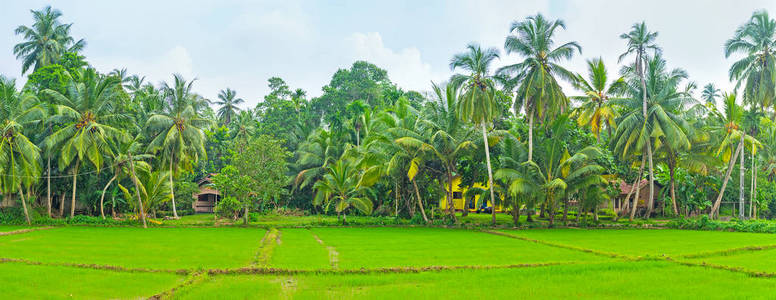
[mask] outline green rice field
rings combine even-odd
[[[421,227],[315,227],[307,228],[209,227],[141,228],[119,227],[54,227],[0,236],[0,285],[5,299],[37,298],[130,299],[156,297],[164,299],[345,299],[365,298],[396,299],[452,298],[456,299],[495,298],[677,299],[727,299],[731,298],[768,299],[776,292],[776,235],[752,233],[638,229],[552,229],[488,231]],[[23,228],[0,226],[0,232],[9,232]]]

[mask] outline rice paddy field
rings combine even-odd
[[[734,298],[767,299],[776,294],[776,235],[769,234],[651,229],[566,229],[478,230],[416,227],[313,227],[309,228],[255,227],[175,227],[171,228],[87,227],[74,226],[48,228],[0,227],[0,249],[0,296],[4,299],[48,298],[102,299],[107,298],[129,299],[148,298],[175,299],[322,299],[511,298],[663,299],[690,298],[721,299]]]

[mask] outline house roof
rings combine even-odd
[[[632,187],[633,188],[631,184],[626,183],[625,181],[621,181],[619,186],[621,193],[621,195],[626,195],[631,192]],[[643,188],[648,185],[648,180],[644,179],[643,178],[639,184],[639,186]]]

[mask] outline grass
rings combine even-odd
[[[729,232],[695,231],[662,229],[658,230],[612,229],[603,230],[567,229],[537,229],[535,230],[504,230],[500,231],[509,234],[527,238],[580,247],[602,251],[634,256],[660,256],[664,255],[675,256],[701,252],[716,251],[747,246],[755,246],[776,244],[776,235],[770,234]]]
[[[134,273],[51,266],[28,265],[15,263],[1,263],[0,268],[0,285],[2,289],[1,293],[5,299],[54,299],[73,298],[77,299],[140,298],[159,293],[180,282],[183,277],[167,273]]]
[[[0,227],[0,232],[7,232],[24,229],[31,228],[28,226],[23,226],[7,225],[3,225],[1,226]]]
[[[201,268],[217,268],[240,267],[250,264],[254,257],[264,230],[253,228],[151,228],[147,229],[127,227],[116,228],[94,227],[61,227],[15,235],[0,236],[0,257],[11,258],[18,258],[50,263],[71,263],[112,265],[135,268],[168,269]]]
[[[344,268],[411,266],[474,265],[501,265],[531,263],[582,261],[597,261],[603,258],[588,254],[570,250],[556,248],[475,231],[467,230],[418,227],[420,228],[316,228],[311,230],[328,245],[334,247],[339,254],[339,267]]]
[[[774,281],[721,270],[682,266],[666,262],[613,262],[609,263],[578,265],[566,265],[530,268],[483,270],[463,270],[409,274],[340,275],[262,276],[223,276],[210,278],[200,285],[182,290],[174,296],[179,299],[208,299],[224,297],[224,291],[229,291],[229,298],[239,299],[282,298],[317,299],[321,298],[336,299],[374,298],[387,299],[418,299],[441,298],[468,299],[508,299],[519,298],[542,299],[582,298],[591,299],[654,299],[658,298],[685,299],[728,299],[733,298],[764,299],[771,298],[776,289]],[[682,278],[677,281],[670,278]]]
[[[183,299],[234,298],[238,299],[269,298],[388,298],[392,299],[441,298],[586,298],[591,299],[652,298],[770,298],[776,291],[776,278],[758,278],[754,272],[776,272],[776,249],[760,250],[759,246],[776,245],[776,235],[732,232],[666,230],[606,229],[502,230],[500,235],[475,230],[419,227],[354,227],[272,228],[268,231],[259,227],[175,228],[96,227],[72,226],[0,236],[0,285],[4,298],[143,298],[155,295]],[[188,275],[155,271],[187,269]],[[198,215],[181,222],[205,220],[208,215]],[[608,257],[595,252],[617,253],[625,257]],[[647,260],[632,259],[638,256],[656,256]],[[289,216],[275,220],[288,225]],[[312,217],[296,220],[300,223],[311,222]],[[125,268],[102,268],[103,264]],[[223,268],[230,268],[229,275],[223,273]],[[3,227],[1,231],[21,228]],[[662,259],[663,254],[670,256],[671,260]]]

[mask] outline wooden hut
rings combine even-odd
[[[199,191],[193,195],[194,199],[192,203],[192,207],[195,213],[213,213],[216,206],[221,197],[219,191],[213,188],[211,177],[209,176],[202,179],[198,182]]]
[[[620,188],[620,194],[615,198],[614,205],[614,210],[618,212],[625,208],[630,207],[633,203],[636,191],[634,189],[626,206],[625,200],[626,198],[633,188],[633,185],[620,180],[619,190]],[[645,210],[647,206],[646,204],[649,198],[649,181],[643,178],[639,184],[639,195],[637,203],[637,210]],[[662,202],[658,200],[662,186],[655,182],[655,186],[654,205],[653,209],[659,208]]]

